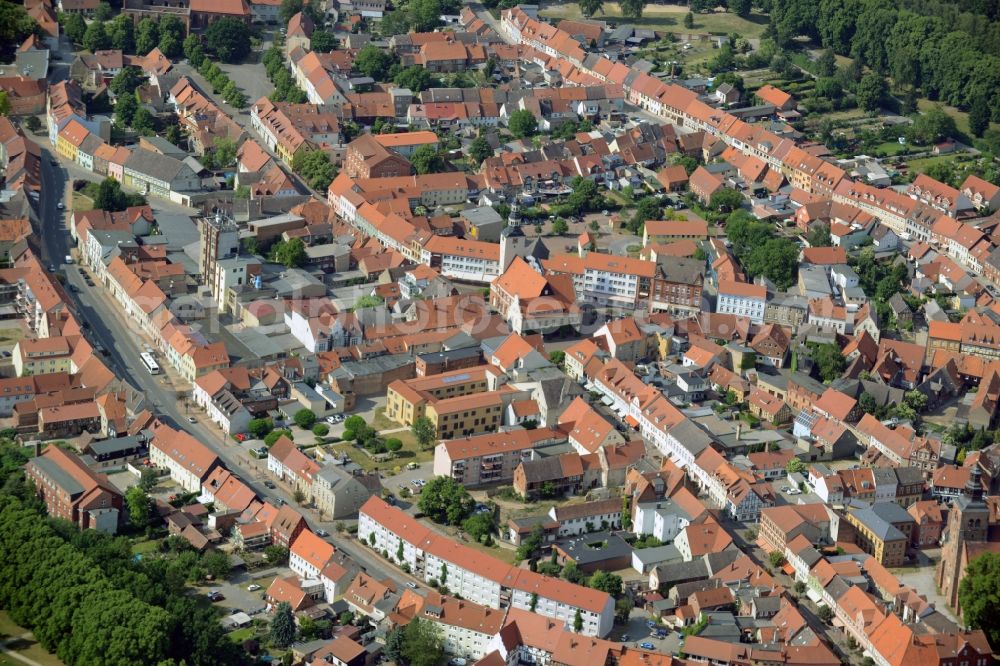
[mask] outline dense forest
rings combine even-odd
[[[27,460],[22,451],[8,441],[0,443],[0,564],[0,604],[19,625],[32,629],[40,644],[69,666],[80,665],[134,666],[144,664],[160,666],[226,666],[244,663],[242,649],[227,640],[214,609],[204,603],[203,595],[192,595],[186,583],[192,558],[182,556],[135,559],[129,538],[104,535],[91,530],[80,532],[69,522],[47,518],[30,485],[24,479],[21,467]]]
[[[762,8],[770,12],[772,35],[779,45],[788,46],[796,37],[806,36],[844,56],[852,57],[883,75],[890,76],[897,86],[921,90],[928,98],[966,109],[978,104],[988,107],[994,121],[1000,122],[1000,28],[998,3],[991,0],[862,0],[762,0]]]

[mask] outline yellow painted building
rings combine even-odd
[[[913,519],[896,502],[884,502],[868,507],[852,508],[846,512],[846,520],[855,528],[857,545],[863,550],[871,555],[884,566],[889,567],[903,566],[909,537],[909,533],[912,529]],[[898,511],[901,519],[897,520],[888,515],[882,515],[887,511]],[[910,517],[908,522],[902,516]]]
[[[89,130],[76,120],[72,120],[57,134],[56,150],[59,155],[76,163],[79,149],[84,140],[89,133]]]
[[[62,372],[73,372],[74,368],[69,341],[64,337],[53,337],[51,338],[29,339],[19,340],[12,352],[12,362],[17,376],[21,377],[42,374]]]
[[[488,432],[494,432],[502,425],[503,399],[498,392],[484,392],[436,401],[426,406],[426,415],[436,427],[438,439],[450,439]]]
[[[385,415],[390,419],[405,426],[410,426],[417,419],[425,415],[428,405],[443,400],[485,392],[490,388],[490,378],[498,375],[498,371],[488,366],[471,367],[433,375],[405,380],[397,380],[388,385]]]

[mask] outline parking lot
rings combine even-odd
[[[291,575],[291,571],[286,568],[269,568],[252,572],[241,571],[234,573],[226,582],[213,582],[197,588],[199,594],[208,595],[212,590],[217,590],[223,595],[223,599],[215,603],[216,606],[230,610],[231,612],[242,611],[252,615],[264,608],[265,604],[263,597],[268,587],[275,578]],[[252,585],[259,585],[261,588],[252,591],[248,589]]]
[[[675,654],[679,653],[682,641],[679,633],[673,630],[668,630],[666,636],[660,638],[656,634],[656,626],[651,627],[649,614],[641,608],[637,608],[632,611],[628,622],[624,625],[616,625],[609,638],[613,640],[644,649],[652,649],[665,654]],[[644,644],[652,647],[642,648]]]

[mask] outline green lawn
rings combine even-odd
[[[4,328],[0,330],[0,344],[10,343],[14,343],[20,340],[24,337],[24,331],[20,328]]]
[[[241,644],[246,640],[253,638],[255,635],[255,629],[252,627],[245,627],[247,628],[238,629],[229,633],[228,638],[234,643]]]
[[[434,455],[433,449],[422,451],[412,433],[407,430],[398,432],[383,434],[383,438],[398,438],[402,443],[402,448],[393,459],[383,462],[377,462],[364,451],[352,442],[342,442],[330,445],[331,449],[339,453],[347,453],[353,461],[367,471],[379,470],[384,471],[392,471],[396,468],[402,468],[410,462],[424,463],[432,460]],[[398,428],[398,423],[393,427]]]
[[[665,32],[684,34],[715,34],[724,35],[734,32],[749,38],[760,37],[768,25],[767,17],[762,14],[753,14],[748,20],[729,13],[695,14],[694,19],[694,27],[690,29],[683,26],[683,18],[688,12],[687,5],[657,4],[648,4],[643,11],[643,15],[639,20],[623,19],[618,2],[604,2],[603,11],[591,18],[598,20],[633,24],[639,27],[648,28]],[[545,3],[539,14],[543,17],[554,20],[583,18],[577,2],[562,2],[560,3]]]
[[[918,101],[918,109],[921,111],[926,111],[936,106],[940,105],[943,110],[954,119],[958,130],[962,133],[972,138],[969,133],[968,116],[969,114],[954,107],[942,105],[938,102],[934,102],[926,99],[922,99]],[[990,127],[994,129],[1000,128],[1000,124],[996,123],[991,123]]]
[[[144,554],[158,552],[159,548],[159,540],[145,540],[133,544],[132,549],[133,554]]]
[[[876,147],[876,151],[879,151],[879,154],[889,156],[893,156],[909,152],[913,148],[908,144],[904,145],[897,142],[887,142],[880,144]]]
[[[72,197],[72,202],[71,206],[74,211],[94,210],[94,204],[92,199],[78,192],[73,192]]]
[[[401,424],[394,422],[385,415],[385,408],[383,407],[375,410],[373,419],[370,425],[378,431],[387,430],[402,427]]]
[[[927,169],[936,164],[955,162],[956,160],[955,155],[944,155],[915,159],[906,161],[910,170],[919,173],[925,173]]]
[[[37,643],[33,637],[19,638],[29,632],[13,622],[6,611],[0,611],[0,639],[3,643],[4,648],[30,661],[24,661],[0,653],[0,664],[7,665],[7,664],[20,666],[25,663],[37,663],[43,666],[62,666],[62,662],[57,658],[46,651]]]

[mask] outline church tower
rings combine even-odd
[[[528,242],[521,227],[521,218],[519,197],[515,197],[511,203],[507,226],[501,231],[500,246],[500,265],[501,273],[508,268],[516,256],[525,256],[527,252]]]
[[[936,583],[942,594],[953,608],[958,607],[958,589],[962,572],[965,544],[972,542],[986,542],[989,524],[989,510],[982,497],[981,472],[980,467],[977,463],[972,466],[969,479],[962,495],[955,499],[948,516],[948,520],[943,536],[944,541],[941,557],[936,574]]]

